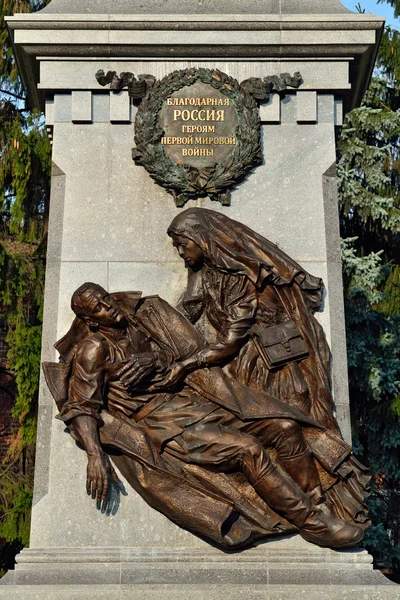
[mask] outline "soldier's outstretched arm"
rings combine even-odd
[[[75,437],[80,443],[87,455],[88,460],[87,473],[87,480],[86,487],[88,495],[99,502],[105,499],[108,493],[110,477],[118,484],[119,480],[114,470],[107,455],[104,452],[100,443],[98,429],[98,421],[92,417],[87,415],[80,415],[73,419],[69,426]]]
[[[102,421],[100,414],[104,403],[104,374],[109,364],[109,349],[106,341],[101,339],[89,338],[82,343],[78,349],[74,360],[68,400],[58,418],[66,423],[72,434],[86,452],[88,460],[87,475],[87,493],[99,502],[106,498],[108,492],[110,476],[118,483],[118,478],[107,456],[102,449],[98,431]]]

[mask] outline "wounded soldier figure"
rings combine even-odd
[[[56,344],[61,363],[43,363],[46,380],[60,410],[58,418],[64,421],[70,433],[88,455],[87,493],[100,502],[107,496],[112,478],[116,477],[110,458],[133,488],[153,507],[181,526],[226,548],[239,548],[264,537],[297,531],[304,539],[321,546],[340,548],[356,545],[360,542],[369,523],[364,504],[368,475],[360,466],[354,471],[350,445],[296,408],[265,392],[251,389],[232,379],[219,367],[193,369],[182,381],[171,387],[167,375],[172,365],[194,355],[206,345],[200,334],[186,318],[159,297],[143,297],[137,292],[108,293],[99,285],[86,283],[73,293],[71,305],[76,317],[69,333]],[[346,500],[346,511],[338,511],[332,499],[336,496]]]

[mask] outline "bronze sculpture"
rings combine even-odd
[[[334,405],[331,391],[330,372],[330,352],[323,330],[314,315],[321,305],[324,288],[322,280],[311,275],[275,245],[246,226],[212,210],[192,208],[179,214],[170,225],[168,233],[188,269],[188,286],[177,308],[194,324],[204,315],[217,333],[217,340],[185,361],[172,366],[167,381],[175,383],[191,369],[218,364],[225,367],[233,378],[254,389],[261,390],[300,410],[337,436],[341,436],[333,411]],[[367,520],[360,507],[367,495],[366,469],[352,457],[333,471],[328,461],[319,461],[320,476],[324,481],[324,493],[331,505],[331,510],[338,516],[352,515],[358,520]],[[266,358],[267,353],[273,361],[276,347],[287,361],[273,366]],[[339,470],[352,474],[344,485],[338,479]],[[328,441],[323,453],[331,453]],[[301,353],[295,357],[294,350]]]
[[[340,468],[350,456],[350,450],[345,442],[298,409],[262,391],[253,390],[228,376],[217,366],[209,368],[197,364],[179,383],[170,382],[175,366],[206,350],[206,342],[186,318],[159,298],[142,298],[139,293],[129,292],[110,295],[96,284],[85,284],[74,293],[71,306],[77,316],[69,332],[56,346],[61,356],[61,363],[44,363],[46,379],[60,410],[59,417],[88,455],[87,492],[99,501],[106,496],[110,478],[116,478],[109,456],[132,485],[148,503],[179,524],[225,547],[241,547],[260,537],[296,530],[306,539],[323,546],[344,547],[358,543],[368,522],[363,516],[362,496],[360,492],[368,477],[357,472],[351,488],[359,491],[358,511],[352,520],[352,504],[342,520],[332,510],[323,493],[327,485],[327,472],[337,470],[330,487],[345,486],[351,471],[340,474]],[[324,446],[329,447],[329,457]]]
[[[267,391],[301,410],[329,429],[338,432],[338,426],[332,414],[333,403],[329,381],[330,355],[322,328],[313,315],[321,304],[324,287],[322,280],[312,276],[276,246],[242,224],[214,211],[191,208],[178,215],[171,224],[168,232],[189,270],[188,285],[178,308],[192,323],[196,323],[203,313],[219,334],[218,342],[185,363],[187,371],[196,362],[209,365],[230,363],[230,373],[246,385]],[[282,369],[270,369],[260,357],[251,336],[255,326],[266,330],[294,318],[308,350],[308,356],[302,361],[291,361]]]

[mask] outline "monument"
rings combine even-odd
[[[357,547],[369,525],[365,502],[368,491],[368,472],[352,457],[335,172],[335,140],[346,112],[359,104],[371,74],[384,21],[373,15],[351,13],[337,0],[279,0],[216,2],[53,0],[44,11],[8,18],[20,71],[31,101],[44,110],[53,148],[53,170],[43,338],[43,368],[30,547],[17,556],[17,568],[1,581],[0,598],[172,598],[246,598],[297,599],[302,593],[317,598],[395,599],[399,590],[373,569],[369,553]]]

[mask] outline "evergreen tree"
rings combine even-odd
[[[369,465],[374,475],[373,490],[370,503],[373,526],[366,536],[365,545],[373,553],[377,565],[391,568],[400,576],[400,312],[400,54],[400,33],[387,27],[382,41],[375,74],[361,107],[352,111],[347,117],[339,146],[340,154],[338,166],[343,252],[350,391],[356,452],[363,462]],[[399,11],[400,1],[389,3]]]
[[[387,3],[391,5],[394,9],[394,16],[397,17],[400,15],[400,0],[378,0],[378,3]]]
[[[41,9],[47,2],[20,0],[3,0],[1,7],[0,34],[3,50],[0,72],[0,315],[5,324],[9,348],[8,357],[8,368],[16,374],[17,396],[13,411],[20,424],[6,458],[0,466],[0,538],[7,542],[3,555],[10,556],[10,547],[16,554],[29,540],[30,510],[32,495],[38,383],[40,363],[42,304],[45,266],[44,262],[48,207],[51,157],[50,146],[45,129],[43,117],[36,109],[27,105],[26,98],[13,55],[4,17],[15,12],[28,12]]]

